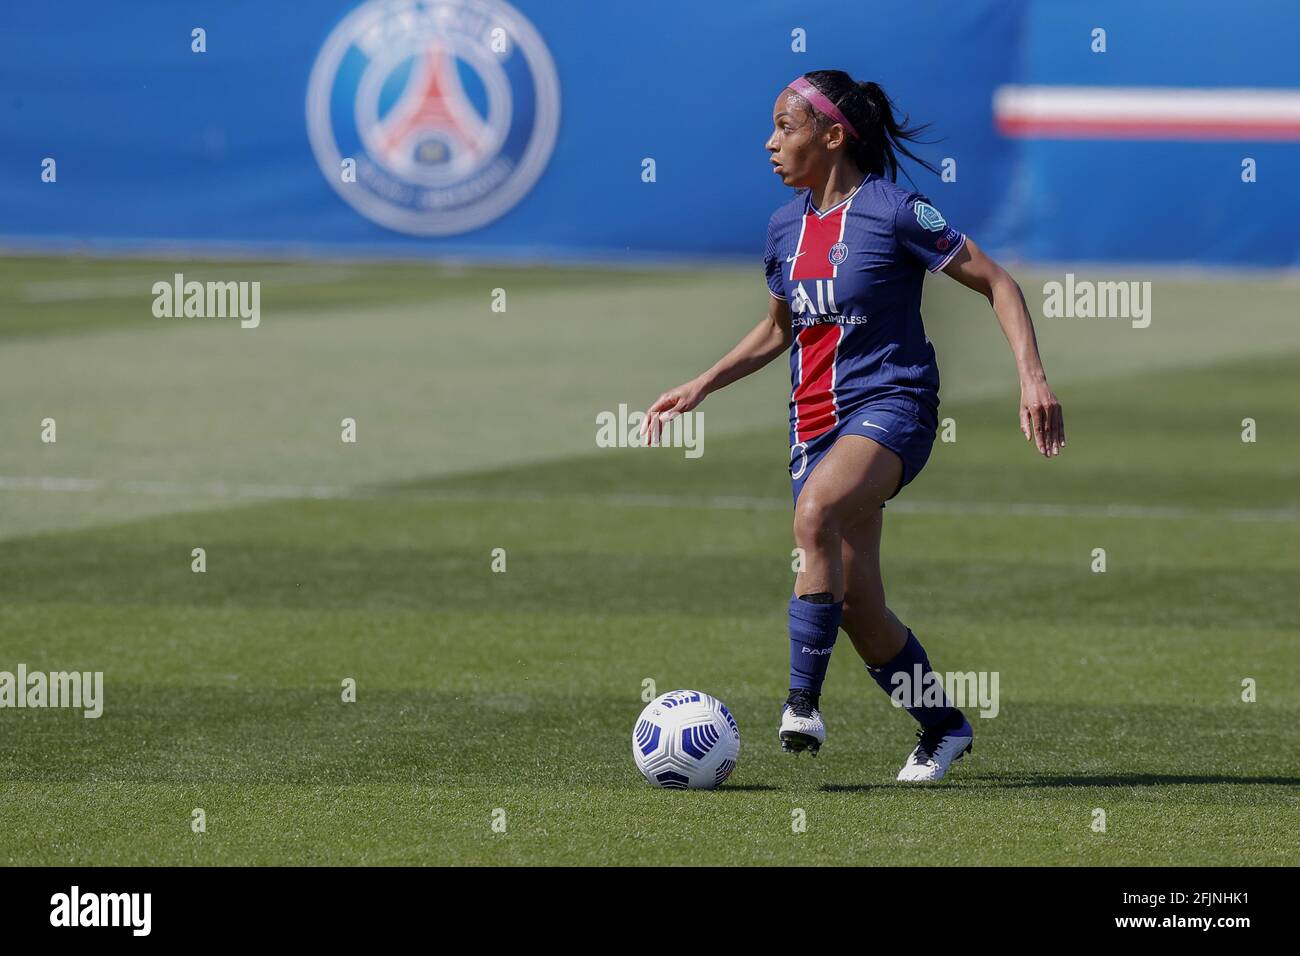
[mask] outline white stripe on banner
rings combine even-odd
[[[1058,138],[1212,140],[1300,140],[1300,89],[1226,88],[1157,88],[1007,85],[994,91],[993,108],[997,128],[1005,135],[1024,138]]]

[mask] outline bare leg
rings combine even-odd
[[[803,486],[795,511],[794,534],[796,545],[804,551],[804,569],[796,578],[795,595],[829,591],[835,601],[843,600],[846,592],[844,542],[847,531],[868,516],[879,513],[881,504],[896,490],[902,474],[902,462],[895,453],[866,437],[850,435],[839,438],[818,464]]]
[[[843,625],[842,613],[846,582],[843,554],[846,532],[868,514],[879,513],[881,501],[897,487],[903,466],[897,455],[869,438],[851,435],[839,437],[815,467],[802,488],[795,510],[794,537],[805,556],[788,612],[791,660],[790,693],[783,711],[779,736],[784,751],[817,753],[826,736],[818,705],[822,684],[838,632]]]
[[[886,605],[880,569],[879,551],[884,511],[878,508],[847,529],[842,540],[842,559],[845,570],[846,593],[841,627],[849,636],[860,657],[869,665],[880,666],[894,659],[906,643],[907,629]]]

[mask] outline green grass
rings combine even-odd
[[[1157,282],[1151,329],[1040,320],[1040,340],[1066,410],[1069,444],[1060,460],[1037,460],[1018,434],[1006,347],[981,302],[932,279],[926,317],[945,371],[943,415],[956,421],[957,442],[937,445],[928,469],[886,512],[884,566],[891,606],[918,632],[939,669],[999,671],[1001,714],[976,723],[975,750],[940,787],[916,790],[892,783],[913,733],[842,642],[823,697],[830,739],[818,760],[779,754],[774,733],[787,670],[784,606],[791,582],[782,362],[705,403],[706,454],[687,461],[678,450],[595,450],[595,412],[646,401],[705,365],[754,321],[766,298],[753,273],[578,274],[347,264],[345,278],[306,282],[315,266],[0,260],[0,424],[0,670],[104,670],[105,711],[96,721],[69,710],[0,710],[0,864],[498,863],[1221,864],[1300,864],[1300,552],[1298,538],[1300,344],[1277,310],[1292,292],[1282,283]],[[732,782],[716,793],[657,792],[640,781],[628,753],[644,679],[714,692],[736,713],[744,748]],[[154,320],[130,283],[178,270],[265,279],[263,329]],[[72,279],[109,297],[32,303]],[[38,490],[40,477],[97,479],[84,491]],[[342,497],[317,500],[263,484],[326,485]],[[491,288],[506,287],[511,310],[495,317],[484,306]],[[337,419],[356,415],[362,441],[343,447]],[[39,420],[58,418],[58,444],[38,443]],[[1259,441],[1240,442],[1241,418],[1258,421]],[[207,573],[189,571],[193,547],[207,549]],[[1091,573],[1092,549],[1106,548],[1107,573]],[[491,573],[492,549],[506,549],[507,573]],[[1244,677],[1258,681],[1258,701],[1240,701]],[[343,679],[356,679],[357,703],[339,700]],[[206,811],[207,833],[190,831],[192,809]],[[1094,808],[1107,811],[1106,833],[1090,830]],[[506,810],[506,833],[491,830],[494,809]],[[794,810],[806,812],[807,832],[791,832]]]

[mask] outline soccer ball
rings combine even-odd
[[[632,736],[632,754],[637,767],[651,785],[671,789],[712,789],[721,785],[734,770],[740,749],[740,734],[735,720],[722,702],[707,694],[690,690],[674,690],[658,697],[647,705],[636,722]]]

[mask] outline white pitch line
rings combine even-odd
[[[299,499],[369,497],[364,490],[342,486],[277,485],[217,482],[205,483],[184,483],[142,480],[113,480],[67,477],[0,477],[0,491],[85,492],[107,492],[156,495],[185,495],[220,498],[247,499]]]
[[[789,499],[745,496],[700,496],[629,493],[561,494],[538,491],[483,492],[470,490],[406,490],[382,486],[310,485],[221,482],[199,483],[41,476],[0,476],[0,491],[33,491],[59,493],[124,493],[129,494],[195,496],[229,500],[412,500],[416,501],[545,503],[550,502],[596,503],[610,506],[789,511],[793,508]],[[1168,520],[1215,519],[1236,522],[1294,522],[1300,519],[1300,509],[1200,509],[1172,506],[1114,505],[1074,505],[1050,503],[998,502],[945,502],[908,499],[890,502],[887,507],[896,513],[1068,518],[1106,518]]]
[[[168,268],[165,277],[160,269],[147,275],[90,277],[84,278],[31,281],[23,286],[23,301],[31,303],[68,302],[108,298],[137,298],[150,303],[154,297],[151,290],[154,282],[163,281],[170,285],[174,275],[181,267]],[[347,280],[358,274],[358,270],[345,268],[329,270],[315,268],[283,269],[256,267],[245,269],[204,263],[199,269],[205,276],[219,266],[237,275],[240,280],[259,281],[269,285],[313,285]]]

